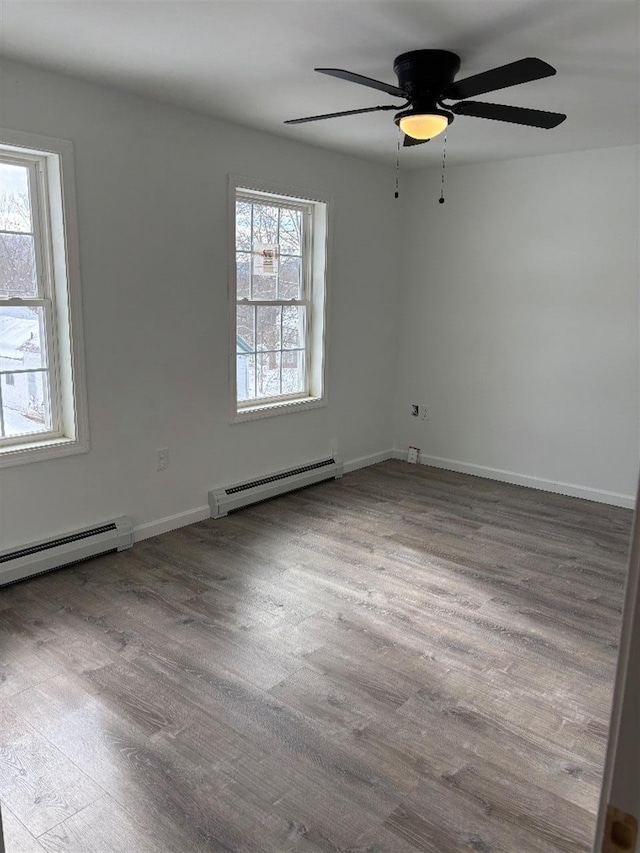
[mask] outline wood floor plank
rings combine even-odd
[[[149,661],[151,657],[159,664],[163,656],[163,647],[175,643],[176,656],[187,669],[205,670],[216,662],[209,660],[210,648],[215,648],[218,660],[224,661],[224,668],[239,677],[266,689],[276,684],[301,665],[299,661],[293,661],[278,650],[267,647],[261,642],[259,637],[253,638],[251,632],[235,630],[233,626],[220,622],[217,618],[209,619],[203,613],[198,619],[193,611],[178,619],[170,617],[146,603],[141,606],[137,601],[124,608],[113,611],[105,618],[109,625],[126,634],[134,634],[139,631],[138,640],[129,646]]]
[[[100,699],[102,705],[111,709],[123,719],[135,725],[150,737],[161,731],[173,736],[192,723],[197,713],[195,707],[154,679],[149,678],[144,671],[128,660],[119,657],[106,666],[85,672],[83,682],[86,688]]]
[[[219,520],[209,520],[136,544],[133,548],[14,585],[0,592],[0,708],[9,721],[0,758],[0,790],[15,813],[17,831],[51,853],[123,853],[128,850],[209,853],[588,853],[594,822],[605,751],[631,520],[631,511],[392,460],[249,508]]]
[[[506,853],[510,850],[526,849],[540,853],[580,853],[589,849],[595,827],[593,818],[582,810],[551,797],[529,785],[525,800],[520,800],[520,787],[511,778],[492,774],[490,764],[484,764],[482,774],[474,767],[468,767],[450,777],[422,781],[402,804],[385,821],[385,827],[420,850],[428,851],[443,850],[461,853],[471,850],[481,850],[490,853]]]
[[[172,739],[149,738],[144,731],[125,717],[113,713],[95,696],[84,691],[76,678],[54,679],[7,700],[45,734],[60,752],[71,759],[93,779],[99,779],[102,787],[117,802],[135,816],[138,825],[154,828],[168,849],[177,853],[185,849],[201,852],[210,850],[210,838],[217,839],[221,851],[235,850],[241,834],[215,810],[217,791],[228,783],[216,770],[222,761],[233,759],[239,754],[239,738],[210,718],[204,727],[196,716],[195,723],[206,731],[209,743],[208,758],[217,750],[218,761],[204,763],[201,756],[195,760],[173,747]]]
[[[30,833],[36,837],[72,815],[85,806],[102,796],[103,790],[23,719],[8,706],[8,701],[0,705],[0,730],[2,734],[2,744],[0,748],[0,797]]]
[[[269,579],[246,577],[238,574],[216,581],[205,594],[188,600],[186,606],[195,610],[194,604],[225,605],[242,618],[250,602],[252,607],[271,616],[271,624],[275,626],[284,622],[295,625],[322,609],[319,605],[308,599],[301,590],[287,590],[278,581],[279,576]],[[270,626],[263,615],[258,624],[262,626]]]
[[[0,700],[16,694],[56,675],[60,670],[53,667],[50,662],[45,662],[29,647],[15,637],[4,636],[0,641]]]
[[[2,820],[2,829],[4,836],[4,849],[0,843],[0,850],[4,853],[43,853],[43,848],[35,837],[24,827],[4,802],[0,804]]]
[[[305,716],[318,721],[327,733],[335,736],[345,730],[362,727],[377,716],[386,712],[386,708],[381,711],[359,693],[351,689],[351,685],[339,684],[313,668],[302,668],[268,691],[278,700],[297,710]]]
[[[107,794],[39,837],[40,851],[44,850],[48,853],[134,853],[156,853],[163,848],[164,840],[154,832],[152,827],[139,825],[121,806],[110,797]]]

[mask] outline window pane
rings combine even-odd
[[[279,298],[284,299],[301,299],[301,258],[284,257],[280,259],[279,272]]]
[[[256,345],[256,350],[279,350],[281,347],[281,312],[282,310],[280,306],[257,306]]]
[[[8,381],[9,375],[3,377],[2,386],[3,415],[5,431],[5,435],[11,437],[17,435],[51,431],[51,415],[49,397],[49,378],[47,372],[35,372],[33,373],[21,373],[12,375],[13,382]]]
[[[27,167],[5,163],[0,163],[0,230],[32,232],[31,206],[30,201],[28,171]]]
[[[237,312],[236,339],[238,400],[257,404],[285,396],[302,396],[308,392],[308,305],[295,305],[290,302],[307,302],[305,288],[308,259],[301,256],[307,248],[305,233],[310,224],[310,212],[301,201],[299,209],[292,198],[291,207],[283,206],[280,200],[246,190],[246,196],[236,198],[235,215],[235,230],[237,270]]]
[[[237,308],[237,331],[236,344],[238,353],[247,353],[255,351],[255,314],[256,308],[252,306],[240,305]]]
[[[236,253],[236,275],[237,299],[250,298],[251,294],[250,288],[251,286],[251,255],[248,253]]]
[[[280,352],[257,353],[257,381],[256,396],[259,398],[271,397],[280,395],[280,362],[281,356]]]
[[[34,239],[31,235],[23,234],[0,234],[0,296],[18,297],[37,296],[37,286],[35,264]]]
[[[253,298],[257,300],[269,300],[276,299],[277,279],[275,275],[273,276],[253,276]]]
[[[279,207],[253,203],[253,243],[274,244],[278,244]]]
[[[306,388],[305,365],[305,353],[301,350],[296,351],[286,351],[282,353],[282,394],[290,394],[303,393]]]
[[[243,401],[255,398],[255,355],[247,355],[243,354],[237,356],[237,375],[236,379],[237,387],[237,401]]]
[[[240,201],[236,201],[236,249],[241,250],[250,251],[251,247],[251,206],[250,202]]]
[[[282,254],[301,255],[301,245],[302,213],[298,210],[293,210],[281,209],[281,213],[279,235],[280,250]]]
[[[282,310],[282,349],[299,349],[305,347],[305,326],[306,308],[303,306],[284,306]]]
[[[0,311],[0,370],[21,370],[46,366],[46,361],[44,325],[44,309],[40,307],[31,308],[24,306],[1,306]]]

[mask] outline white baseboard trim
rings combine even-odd
[[[449,459],[420,454],[420,464],[509,483],[568,496],[580,498],[600,503],[633,509],[635,505],[635,496],[616,493],[513,472]],[[389,457],[406,460],[408,453],[399,449],[394,449]]]
[[[421,455],[419,463],[429,466],[555,493],[584,499],[609,505],[631,508],[636,504],[633,496],[615,493],[537,477],[434,456]],[[202,506],[163,518],[136,526],[133,532],[134,543],[210,518],[210,506]],[[344,462],[344,474],[394,458],[406,461],[406,452],[399,449],[392,449],[363,456]]]
[[[208,505],[199,507],[179,513],[134,527],[133,536],[134,543],[140,541],[210,518],[210,509]]]
[[[391,450],[387,450],[377,453],[371,454],[354,459],[344,463],[343,470],[345,474],[350,472],[382,462],[395,457],[395,452]]]
[[[134,527],[133,536],[134,543],[207,519],[211,518],[211,511],[209,506],[202,506]],[[344,463],[343,472],[347,473],[393,458],[395,454],[391,449],[360,457]]]

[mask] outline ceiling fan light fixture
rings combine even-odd
[[[447,111],[435,109],[424,112],[415,109],[396,115],[396,122],[403,133],[412,138],[419,140],[429,140],[442,133],[453,119],[453,115]]]

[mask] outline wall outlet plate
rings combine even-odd
[[[419,457],[420,453],[420,449],[411,445],[408,449],[408,454],[407,459],[408,463],[417,464]]]

